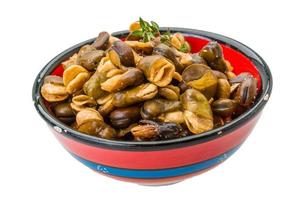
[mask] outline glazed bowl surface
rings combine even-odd
[[[242,72],[250,72],[258,81],[258,95],[254,104],[250,109],[224,126],[206,132],[198,135],[189,136],[182,138],[163,141],[136,142],[122,141],[115,141],[89,136],[72,129],[55,118],[48,108],[47,102],[41,97],[40,90],[44,77],[51,74],[62,76],[63,69],[60,63],[79,50],[81,46],[92,43],[95,38],[79,43],[64,51],[51,60],[39,73],[34,83],[32,96],[36,110],[45,121],[52,132],[59,141],[72,156],[88,167],[102,174],[119,180],[141,184],[152,185],[159,185],[175,183],[202,173],[216,166],[224,161],[234,153],[243,143],[249,135],[260,117],[263,109],[265,105],[268,101],[272,90],[272,78],[270,70],[264,60],[255,52],[244,44],[230,38],[217,34],[209,32],[191,29],[179,28],[161,28],[162,33],[170,29],[171,33],[178,32],[182,33],[190,44],[193,52],[197,52],[206,44],[213,39],[222,45],[225,59],[229,61],[234,68],[234,72],[238,74]],[[120,38],[124,38],[128,33],[128,31],[122,31],[111,34]]]

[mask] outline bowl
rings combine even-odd
[[[217,34],[209,32],[191,29],[181,28],[161,28],[162,32],[169,30],[172,32],[178,32],[182,33],[190,44],[193,52],[197,52],[206,44],[212,40],[218,41],[222,45],[225,59],[229,60],[234,68],[236,74],[247,71],[257,78],[259,94],[253,106],[247,111],[224,126],[206,132],[198,135],[189,136],[182,138],[163,141],[136,142],[122,141],[113,141],[86,135],[70,128],[59,121],[54,117],[48,109],[47,104],[41,96],[40,90],[45,76],[52,74],[62,76],[63,69],[60,63],[68,58],[82,46],[93,42],[95,38],[79,43],[64,51],[51,60],[39,73],[34,83],[32,96],[36,110],[44,120],[57,139],[71,155],[83,164],[101,174],[118,180],[147,185],[162,185],[175,183],[200,174],[209,170],[220,164],[227,159],[238,150],[249,135],[262,114],[262,111],[270,96],[272,88],[272,78],[270,70],[264,60],[255,52],[244,44],[230,38]],[[116,37],[125,38],[129,31],[121,31],[111,34]]]

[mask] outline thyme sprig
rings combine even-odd
[[[139,20],[140,29],[137,29],[132,32],[131,35],[142,39],[139,39],[143,42],[148,42],[155,39],[156,37],[160,36],[160,40],[163,44],[164,43],[169,46],[172,46],[171,39],[171,33],[169,29],[165,32],[162,34],[160,34],[159,27],[159,26],[156,22],[152,21],[150,21],[150,23],[144,20],[140,17]],[[186,53],[189,52],[189,46],[187,43],[183,43],[180,48],[179,51]]]
[[[143,42],[148,42],[152,40],[156,37],[160,35],[159,29],[159,25],[155,22],[154,21],[150,21],[150,23],[144,20],[140,17],[139,19],[139,23],[141,27],[141,29],[138,29],[132,32],[131,34],[134,36],[141,37]]]

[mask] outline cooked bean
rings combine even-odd
[[[158,55],[153,55],[151,56],[147,56],[143,58],[142,58],[137,67],[143,71],[148,81],[160,87],[163,87],[169,84],[172,80],[175,70],[174,64],[162,56]]]
[[[109,57],[112,63],[118,67],[124,66],[127,67],[133,67],[135,66],[134,57],[132,50],[132,48],[124,42],[120,41],[115,41],[112,46],[110,50],[108,52]]]
[[[157,86],[153,84],[147,83],[145,84],[143,84],[131,89],[115,93],[113,100],[113,104],[117,107],[124,107],[148,100],[154,98],[158,91]]]
[[[234,100],[228,99],[221,99],[214,101],[212,104],[212,110],[214,113],[223,117],[227,117],[232,115],[235,112],[236,108],[236,102]]]
[[[209,42],[201,51],[200,54],[211,68],[219,71],[224,72],[227,70],[226,63],[223,56],[222,47],[215,41],[211,41],[213,42]]]
[[[155,100],[150,100],[145,102],[141,110],[141,114],[144,120],[145,119],[152,119],[163,113],[164,113],[177,110],[181,107],[181,105],[180,101],[175,101],[163,99],[153,99]]]
[[[93,42],[92,46],[99,50],[106,50],[107,46],[108,48],[109,39],[110,35],[106,32],[100,32],[98,36],[94,42]]]
[[[74,122],[75,120],[75,115],[70,105],[70,103],[62,103],[55,105],[53,109],[55,116],[60,120],[65,123],[69,124]]]
[[[62,101],[68,98],[68,95],[67,90],[63,83],[63,79],[62,78],[58,76],[51,75],[45,77],[43,85],[41,89],[41,93],[44,99],[45,99],[49,102],[55,102]]]
[[[119,108],[110,113],[109,117],[110,119],[110,121],[114,127],[119,128],[125,128],[129,126],[131,124],[137,122],[140,118],[140,106],[130,106],[132,107],[120,108]]]

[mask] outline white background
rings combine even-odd
[[[300,36],[299,27],[300,11],[296,1],[231,1],[227,0],[219,1],[168,1],[164,0],[116,1],[34,1],[30,0],[18,1],[10,0],[0,2],[0,70],[1,91],[0,128],[0,199],[137,199],[141,200],[198,198],[196,199],[299,199],[300,175],[299,155],[300,151],[299,110],[299,80]],[[270,67],[274,77],[274,90],[261,118],[249,139],[236,154],[223,164],[211,171],[178,184],[162,187],[148,187],[115,181],[97,174],[72,158],[60,145],[48,130],[44,122],[35,111],[31,98],[31,91],[34,78],[42,67],[57,54],[69,47],[84,40],[97,36],[98,32],[105,30],[110,32],[127,29],[130,23],[137,20],[140,15],[147,20],[154,20],[162,26],[173,26],[200,29],[218,33],[234,38],[251,47],[263,57]]]

